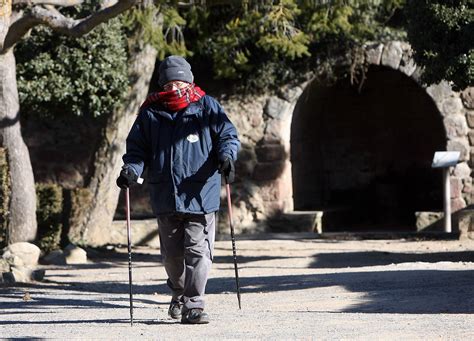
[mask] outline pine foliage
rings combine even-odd
[[[186,34],[192,37],[188,42],[188,48],[201,60],[211,60],[214,73],[217,78],[233,79],[244,89],[264,89],[297,80],[309,70],[319,72],[329,78],[345,77],[354,69],[353,64],[360,59],[352,58],[366,41],[385,41],[405,38],[403,29],[389,24],[393,15],[403,7],[404,0],[345,1],[341,0],[327,1],[296,0],[252,1],[228,2],[198,10],[194,8],[181,10],[188,23]]]
[[[408,21],[408,37],[415,51],[414,57],[416,62],[424,67],[423,79],[427,84],[436,83],[444,79],[452,82],[456,88],[461,89],[474,84],[474,0],[410,0],[406,10]]]

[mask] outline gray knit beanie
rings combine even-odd
[[[194,78],[192,73],[190,64],[182,57],[173,55],[164,59],[161,63],[159,67],[159,86],[162,86],[171,81],[182,81],[192,83]]]

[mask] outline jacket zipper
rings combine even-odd
[[[171,138],[170,149],[170,176],[172,180],[173,186],[173,191],[172,195],[174,199],[175,209],[176,210],[178,210],[177,203],[177,197],[176,199],[177,194],[177,190],[175,181],[173,173],[174,164],[173,159],[174,161],[174,145],[175,125],[176,125],[174,120],[172,118],[171,122],[172,128]]]

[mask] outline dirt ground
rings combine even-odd
[[[84,265],[64,266],[46,266],[46,280],[40,283],[0,287],[0,337],[4,339],[28,338],[85,339],[221,339],[246,340],[250,339],[387,340],[474,340],[474,241],[429,241],[383,240],[350,241],[311,239],[295,234],[282,236],[277,239],[237,240],[242,296],[242,310],[238,310],[230,240],[216,242],[214,263],[207,289],[207,311],[212,319],[209,325],[182,325],[166,316],[169,301],[165,272],[160,262],[159,250],[141,247],[133,249],[134,303],[135,324],[132,328],[129,323],[128,262],[126,248],[118,249],[114,252],[103,250],[89,250],[90,262]]]

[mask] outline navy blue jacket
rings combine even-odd
[[[218,160],[227,156],[235,161],[240,145],[236,129],[230,121],[220,105],[213,97],[206,95],[197,102],[192,103],[184,109],[176,113],[170,113],[158,104],[153,104],[141,111],[136,119],[126,140],[126,154],[122,157],[126,167],[130,167],[139,177],[148,167],[147,179],[149,184],[152,208],[156,215],[176,212],[193,213],[201,214],[213,212],[219,209],[220,197],[221,175],[217,172]]]

